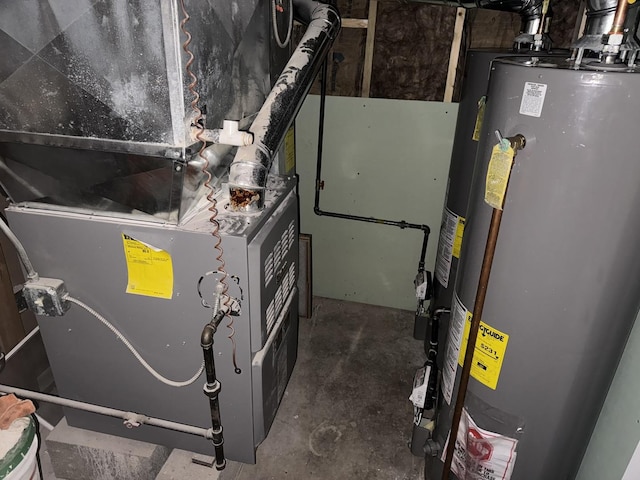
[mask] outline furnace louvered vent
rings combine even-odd
[[[286,235],[287,246],[286,251],[288,252],[292,246],[294,242],[295,238],[295,226],[293,220],[289,225],[287,230],[283,235],[283,243]]]
[[[283,276],[282,281],[275,294],[274,298],[270,303],[266,310],[266,327],[267,335],[270,333],[276,320],[277,316],[280,312],[286,300],[296,284],[296,280],[295,276],[296,272],[296,264],[292,262],[287,273]]]
[[[289,290],[291,290],[296,284],[296,264],[292,263],[289,269],[288,275],[289,285]]]
[[[293,219],[283,233],[280,239],[274,247],[273,251],[268,254],[264,264],[264,274],[265,288],[273,279],[274,275],[278,270],[294,243],[295,239],[295,224]]]
[[[266,314],[266,320],[267,332],[271,332],[270,331],[274,324],[276,319],[275,306],[275,301],[272,300],[267,309]]]
[[[265,261],[264,268],[265,286],[267,286],[273,278],[274,272],[273,256],[273,252],[268,255],[266,260]]]
[[[274,269],[277,273],[280,267],[280,266],[283,259],[282,250],[282,244],[280,240],[276,243],[273,253],[274,257]]]

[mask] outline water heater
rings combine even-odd
[[[632,99],[640,84],[637,68],[618,62],[583,61],[579,64],[556,57],[500,58],[492,64],[485,119],[478,151],[478,164],[473,182],[442,372],[440,404],[434,440],[443,447],[447,444],[469,328],[492,210],[484,200],[487,169],[498,131],[504,137],[520,134],[526,138],[526,147],[515,156],[475,351],[460,430],[463,440],[454,453],[453,474],[457,479],[500,478],[516,480],[574,479],[640,304],[640,259],[633,253],[640,240],[640,191],[637,186],[640,170],[635,145],[637,105]],[[442,450],[427,458],[427,478],[435,480],[442,474],[444,454]]]

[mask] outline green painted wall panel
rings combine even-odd
[[[324,210],[428,224],[432,229],[427,258],[427,269],[433,269],[458,105],[432,102],[330,97],[327,102],[322,179],[325,183],[320,206]],[[318,96],[309,96],[296,121],[297,167],[300,178],[301,231],[313,234],[313,290],[315,295],[412,310],[416,305],[413,286],[422,239],[421,232],[318,216],[313,213],[319,102]],[[640,376],[636,373],[640,360],[640,323],[632,332],[576,480],[620,480],[640,438]]]
[[[430,225],[431,231],[426,265],[429,270],[433,270],[457,112],[457,104],[344,97],[327,97],[322,179],[325,183],[320,206],[324,210]],[[301,231],[313,235],[313,288],[316,295],[377,305],[414,310],[416,306],[413,282],[417,269],[422,241],[422,231],[318,216],[313,213],[319,103],[319,97],[309,95],[296,121],[297,170],[300,177]]]
[[[635,325],[630,336],[594,431],[576,480],[617,480],[621,479],[637,445],[640,440],[640,376],[637,371],[640,364],[640,320],[637,316]]]
[[[429,102],[330,97],[327,101],[323,169],[324,190],[321,197],[321,209],[428,224],[432,228],[426,267],[433,269],[458,105]],[[313,212],[319,100],[318,96],[309,96],[296,122],[297,168],[300,177],[301,231],[313,234],[314,295],[413,310],[415,301],[412,282],[416,272],[422,238],[420,232],[317,216]],[[640,376],[636,373],[640,360],[640,323],[632,332],[576,480],[620,480],[640,438]]]

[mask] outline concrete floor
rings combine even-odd
[[[413,413],[408,399],[415,371],[424,361],[421,344],[412,338],[413,312],[315,297],[313,318],[300,320],[299,352],[297,364],[268,437],[259,447],[257,465],[231,464],[220,478],[226,480],[317,479],[422,480],[423,460],[412,455],[407,445],[411,432]],[[170,478],[217,479],[215,470],[188,464],[188,453],[184,452],[183,466],[172,467]],[[45,451],[42,456],[46,480],[55,480]]]
[[[409,397],[415,371],[424,361],[421,344],[412,337],[414,316],[411,312],[315,297],[313,318],[300,320],[299,351],[298,361],[270,433],[258,450],[258,460],[255,466],[243,465],[235,480],[308,479],[352,479],[417,480],[422,478],[423,460],[412,455],[407,446],[411,433],[413,413]]]

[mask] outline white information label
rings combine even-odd
[[[425,281],[416,287],[416,297],[420,300],[424,300],[426,299],[427,289],[427,282]]]
[[[540,117],[543,107],[546,95],[547,85],[545,84],[530,82],[525,82],[519,113],[526,116]]]
[[[414,380],[414,384],[412,392],[409,399],[414,405],[417,408],[423,409],[425,405],[427,391],[429,378],[431,370],[431,366],[425,366],[417,371]]]
[[[446,345],[442,381],[443,396],[447,404],[451,404],[452,396],[454,388],[458,363],[458,359],[467,315],[467,310],[456,294],[454,294],[453,309],[450,318],[450,326]]]
[[[478,427],[465,409],[461,418],[457,436],[451,469],[456,475],[459,480],[509,480],[512,474],[517,454],[516,450],[517,440],[482,429]],[[442,454],[442,462],[445,458],[449,437]]]
[[[445,288],[448,287],[453,251],[458,223],[458,216],[456,215],[447,208],[444,209],[439,239],[436,263],[436,270],[435,274],[437,279]]]

